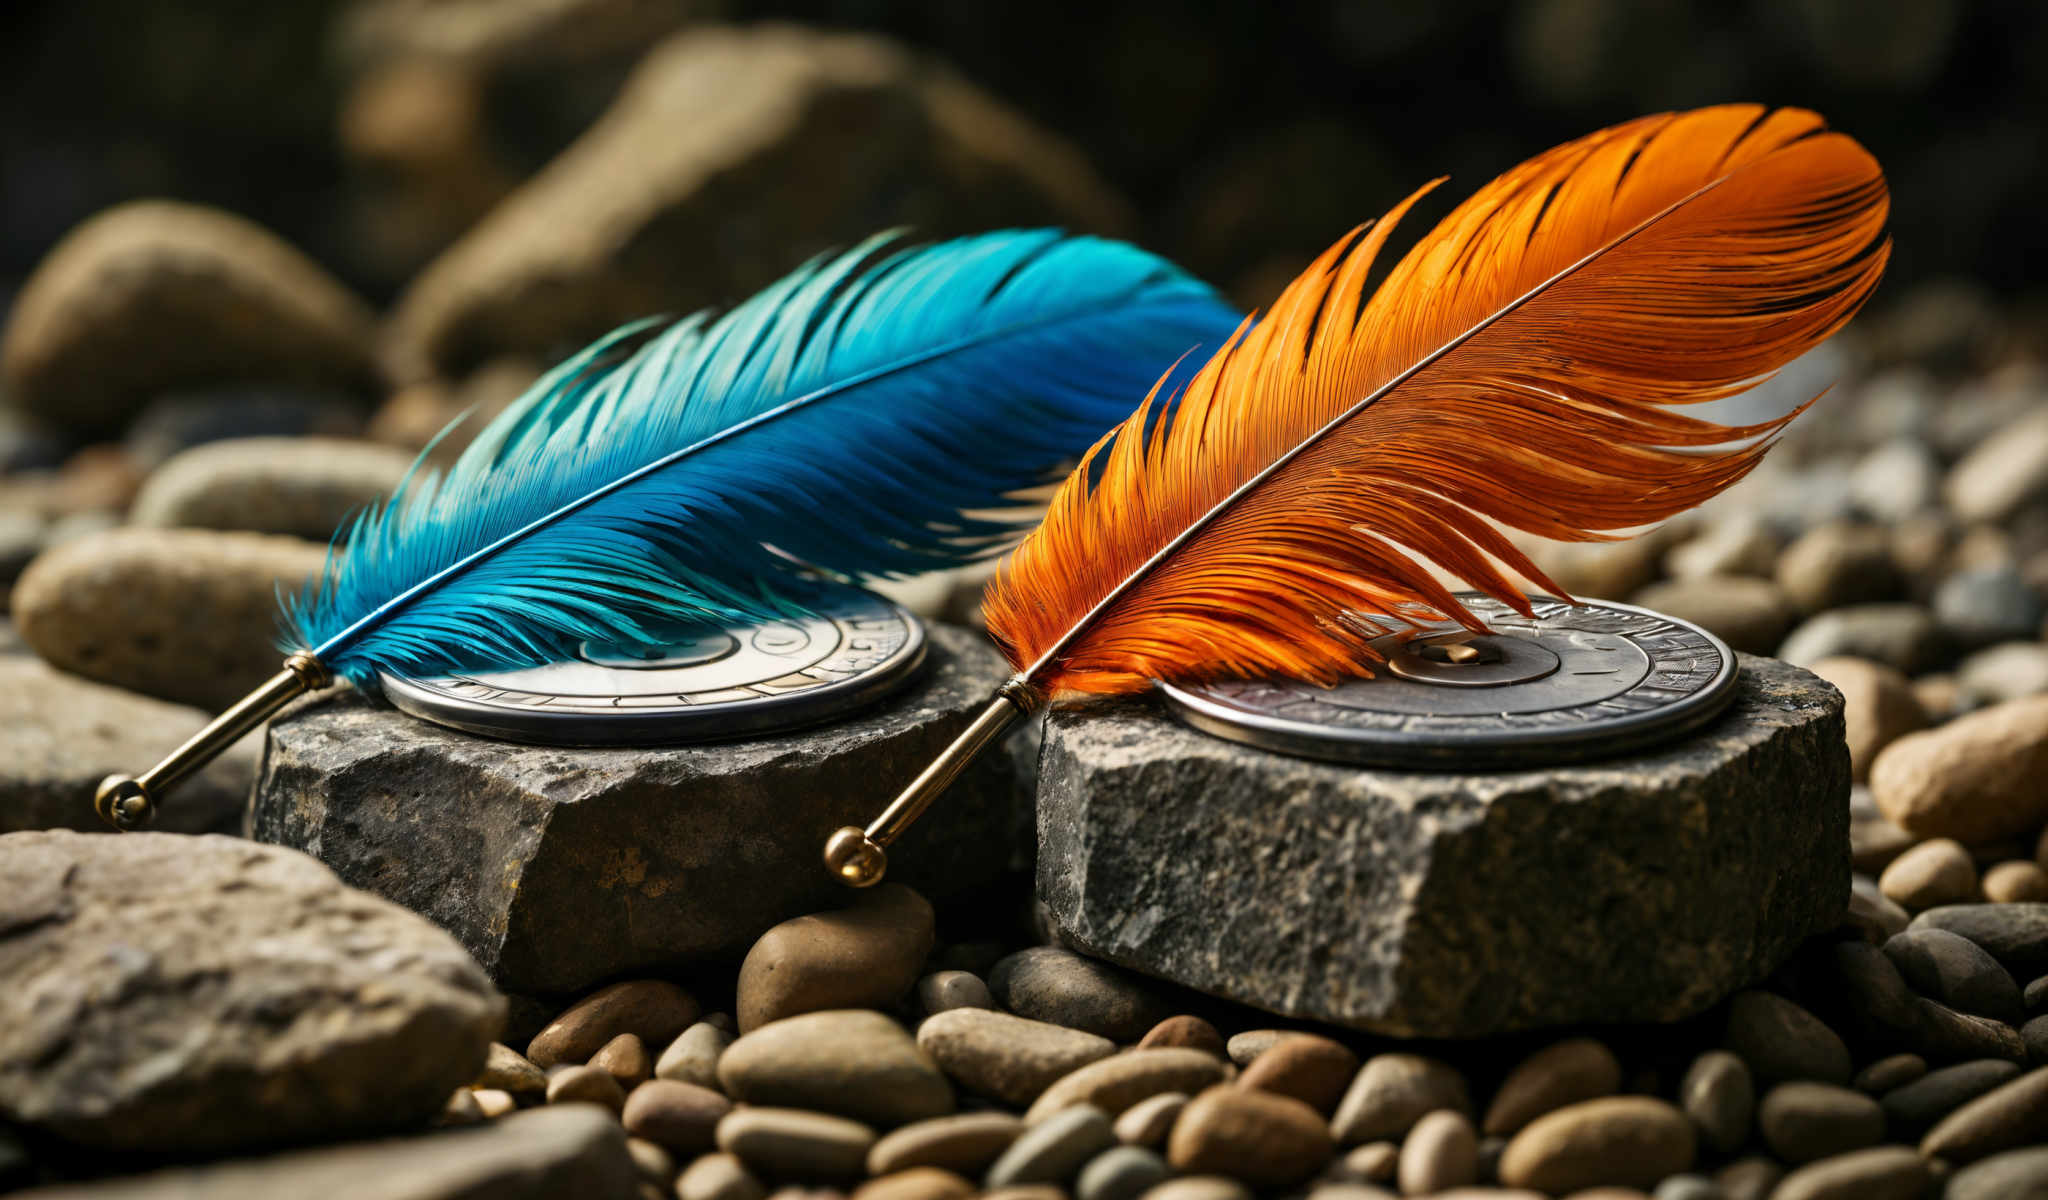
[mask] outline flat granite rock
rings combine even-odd
[[[562,995],[607,979],[740,956],[769,926],[846,900],[821,864],[823,840],[840,825],[866,823],[969,722],[1007,674],[999,655],[966,630],[934,625],[922,676],[866,714],[815,728],[728,742],[661,748],[578,749],[524,745],[477,737],[423,722],[351,692],[303,703],[271,724],[265,761],[252,798],[252,836],[306,851],[330,865],[345,881],[399,902],[451,930],[508,992]],[[937,901],[1022,862],[1028,850],[1028,756],[1019,752],[985,755],[891,853],[891,875]]]
[[[1209,737],[1180,724],[1148,699],[1054,710],[1047,719],[1039,794],[1038,893],[1063,938],[1078,949],[1177,983],[1277,1013],[1403,1036],[1468,1037],[1574,1023],[1673,1021],[1694,1014],[1773,969],[1803,938],[1839,923],[1851,889],[1847,831],[1850,779],[1840,695],[1819,677],[1776,660],[1741,655],[1737,699],[1705,730],[1657,751],[1605,762],[1532,771],[1476,774],[1382,772],[1292,758]]]
[[[204,1153],[417,1128],[438,1112],[453,1089],[476,1077],[505,1017],[505,1003],[453,938],[399,907],[342,886],[331,872],[303,855],[234,838],[153,833],[93,835],[57,830],[0,835],[0,1116],[84,1146],[122,1151]]]

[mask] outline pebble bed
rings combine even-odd
[[[733,1010],[707,1013],[692,992],[663,980],[608,985],[560,1011],[523,1049],[495,1044],[483,1074],[449,1101],[445,1123],[482,1123],[537,1104],[597,1104],[621,1121],[647,1197],[711,1200],[847,1195],[863,1200],[936,1200],[977,1195],[1054,1200],[1219,1200],[1266,1195],[1358,1200],[1392,1196],[1827,1200],[1944,1195],[1952,1200],[1999,1200],[2048,1185],[2048,902],[1907,892],[1889,871],[1883,885],[1862,876],[1843,927],[1810,943],[1763,987],[1742,991],[1697,1020],[1659,1030],[1623,1029],[1479,1043],[1410,1045],[1324,1031],[1262,1027],[1257,1012],[1209,1004],[1059,948],[936,943],[931,906],[893,883],[844,910],[808,915],[769,930],[730,981]]]

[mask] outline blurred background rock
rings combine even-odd
[[[2019,688],[2011,643],[2038,648],[2048,573],[2048,290],[2034,264],[2047,259],[2048,7],[1990,0],[1500,0],[1490,3],[962,4],[931,0],[187,0],[17,0],[0,15],[0,578],[22,638],[71,670],[164,695],[157,680],[200,669],[226,694],[269,656],[267,622],[195,663],[161,662],[187,639],[147,635],[64,598],[99,593],[129,608],[167,592],[115,577],[168,568],[116,526],[185,526],[177,565],[207,575],[211,595],[268,596],[276,564],[312,561],[326,523],[378,494],[451,418],[474,416],[434,452],[443,460],[562,354],[625,319],[735,301],[819,251],[898,225],[936,236],[1038,222],[1134,238],[1259,306],[1329,241],[1433,176],[1454,177],[1431,214],[1508,165],[1557,142],[1643,112],[1746,99],[1813,107],[1872,147],[1894,187],[1895,259],[1877,299],[1845,334],[1730,408],[1748,419],[1835,390],[1751,480],[1701,512],[1622,546],[1539,546],[1537,558],[1562,584],[1586,596],[1640,600],[1705,623],[1744,648],[1809,660],[1849,654],[1957,685],[1928,691],[1947,715]],[[979,572],[894,589],[920,610],[972,620]],[[266,536],[261,555],[231,541]]]

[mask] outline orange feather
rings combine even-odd
[[[1870,295],[1887,261],[1887,190],[1875,159],[1809,111],[1733,105],[1639,119],[1562,146],[1514,168],[1472,196],[1410,250],[1370,293],[1366,275],[1396,223],[1433,183],[1329,249],[1283,292],[1264,319],[1241,327],[1196,376],[1171,412],[1155,417],[1158,393],[1094,447],[1057,494],[1043,523],[991,582],[984,603],[990,631],[1029,684],[1043,692],[1125,692],[1168,680],[1275,674],[1323,684],[1371,670],[1370,639],[1423,618],[1483,627],[1424,566],[1429,561],[1525,613],[1528,600],[1507,573],[1563,594],[1488,521],[1556,539],[1589,540],[1669,517],[1716,494],[1750,471],[1793,415],[1747,427],[1713,424],[1672,409],[1741,391],[1838,330]]]

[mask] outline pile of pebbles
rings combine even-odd
[[[479,1123],[542,1104],[597,1104],[622,1122],[646,1198],[734,1200],[847,1194],[859,1200],[942,1200],[979,1194],[1024,1200],[1230,1200],[1264,1195],[1356,1200],[1395,1196],[1697,1200],[1836,1200],[1943,1195],[1952,1200],[1993,1200],[2048,1189],[2048,903],[1947,903],[1915,915],[1863,886],[1842,929],[1805,947],[1766,987],[1741,992],[1699,1020],[1660,1030],[1564,1031],[1543,1040],[1406,1046],[1325,1030],[1262,1028],[1254,1011],[1220,1009],[1054,946],[999,952],[987,944],[934,945],[932,910],[915,893],[892,883],[844,910],[799,917],[760,938],[733,979],[733,1012],[704,1013],[691,991],[659,979],[615,983],[567,1006],[520,1051],[497,1044],[481,1077],[450,1100],[444,1121]]]

